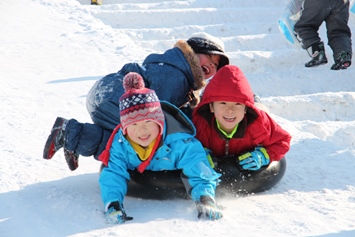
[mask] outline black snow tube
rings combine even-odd
[[[244,171],[240,170],[236,164],[236,159],[227,159],[218,162],[218,168],[215,170],[223,175],[221,177],[220,188],[235,193],[256,193],[260,192],[265,191],[273,187],[281,180],[285,173],[286,169],[286,158],[283,158],[279,161],[271,162],[268,166],[264,167],[257,171]]]
[[[279,161],[275,161],[257,171],[241,171],[236,164],[236,159],[223,159],[218,162],[217,172],[222,174],[220,179],[221,181],[217,187],[217,193],[221,192],[222,193],[245,194],[256,193],[268,190],[273,187],[281,180],[285,173],[286,169],[286,159],[284,157]],[[157,195],[157,198],[164,198],[168,196],[167,193],[171,192],[172,195],[178,194],[186,195],[185,187],[181,179],[182,170],[158,171],[145,170],[142,174],[135,170],[132,171],[129,171],[131,178],[128,189],[128,195],[135,196],[139,196],[146,192],[147,197]]]
[[[130,171],[131,181],[135,182],[140,185],[149,186],[153,188],[164,188],[177,189],[181,188],[185,189],[183,183],[181,179],[181,170],[158,171],[154,171],[146,170],[142,173],[140,173],[136,170],[132,170],[134,171]]]
[[[182,172],[181,170],[158,171],[154,171],[146,170],[142,173],[140,173],[136,170],[130,171],[131,179],[128,184],[128,188],[127,195],[129,196],[147,199],[154,199],[163,200],[180,198],[185,199],[189,198],[184,185],[181,178]]]

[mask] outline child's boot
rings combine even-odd
[[[332,65],[331,70],[335,70],[346,69],[351,65],[351,54],[347,52],[344,51],[343,50],[335,60],[335,63]]]
[[[91,0],[91,5],[102,5],[102,0]]]
[[[254,102],[261,103],[262,103],[260,97],[258,95],[254,94]]]
[[[46,141],[43,153],[43,158],[46,159],[51,159],[58,150],[64,146],[64,134],[65,128],[68,122],[69,121],[65,119],[60,117],[57,117],[53,126],[50,134]]]
[[[265,111],[266,113],[270,114],[270,112],[268,108],[268,107],[265,106],[262,102],[259,96],[255,94],[254,95],[254,102],[255,106],[261,110]]]
[[[75,152],[71,152],[69,151],[64,148],[64,154],[65,158],[70,170],[73,171],[78,168],[78,164],[79,154],[78,154]]]
[[[60,117],[57,117],[51,131],[51,133],[47,139],[44,149],[43,154],[43,158],[46,159],[51,159],[58,150],[64,146],[64,141],[65,131],[66,125],[67,127],[68,120]],[[78,160],[79,156],[76,152],[72,152],[67,150],[64,147],[64,154],[65,158],[70,170],[75,170],[78,166]]]
[[[328,61],[326,57],[324,47],[324,43],[322,42],[318,42],[320,43],[316,43],[311,46],[312,50],[312,56],[311,54],[312,60],[306,63],[305,66],[306,67],[312,67],[322,65],[327,63]]]

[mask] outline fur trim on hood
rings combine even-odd
[[[186,41],[182,40],[178,40],[175,44],[174,47],[176,47],[180,49],[184,55],[184,56],[189,64],[194,77],[194,90],[193,92],[194,96],[192,100],[191,102],[190,100],[190,107],[194,108],[195,107],[199,104],[200,100],[199,92],[206,84],[205,78],[204,77],[204,73],[200,65],[200,62],[198,57],[191,47]]]
[[[200,62],[198,56],[194,53],[193,49],[189,46],[187,42],[183,40],[180,40],[175,43],[174,47],[176,47],[180,49],[183,53],[191,68],[194,78],[194,89],[197,90],[202,89],[205,85],[206,84],[203,71],[200,65]]]

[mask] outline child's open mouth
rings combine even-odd
[[[234,122],[236,118],[235,117],[231,118],[223,117],[227,122]]]
[[[141,136],[138,138],[144,141],[148,140],[150,136],[151,135],[147,135],[143,136]]]

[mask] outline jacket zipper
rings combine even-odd
[[[226,139],[225,150],[225,155],[229,155],[229,139]]]

